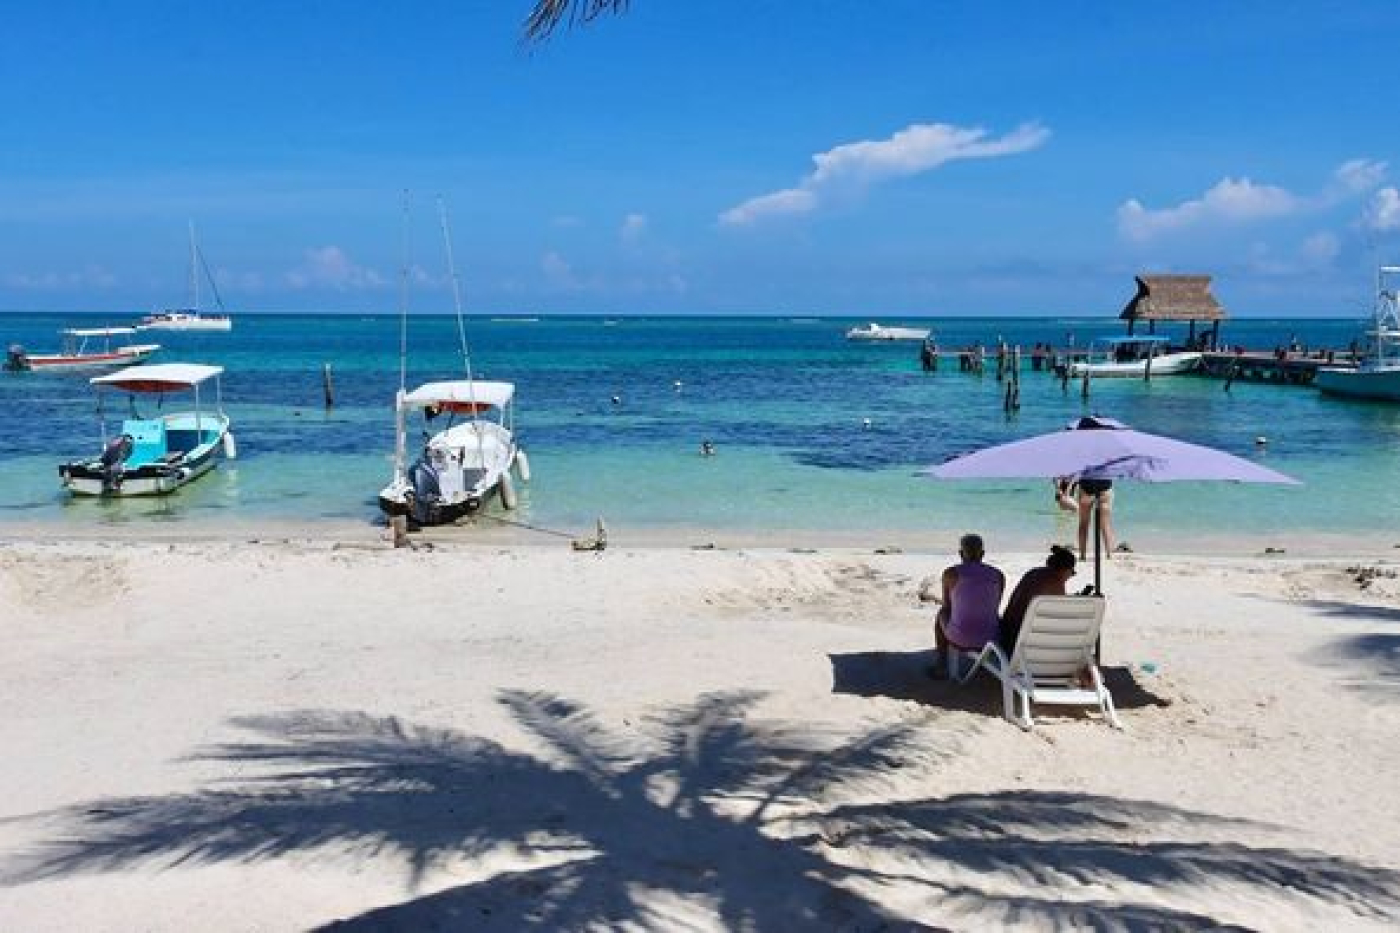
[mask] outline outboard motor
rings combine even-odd
[[[129,434],[122,434],[113,438],[106,444],[99,459],[103,470],[103,484],[104,492],[114,492],[120,489],[124,462],[128,459],[134,448],[134,438]]]
[[[409,471],[409,480],[413,488],[411,510],[414,518],[420,522],[432,524],[441,498],[441,492],[437,470],[427,461],[418,461]]]
[[[11,344],[7,350],[4,369],[8,371],[19,372],[31,369],[31,365],[23,346],[18,344]]]

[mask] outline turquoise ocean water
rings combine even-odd
[[[769,537],[862,541],[972,528],[1024,542],[1067,535],[1052,506],[1048,483],[944,484],[920,477],[915,471],[961,451],[1057,428],[1085,411],[1112,415],[1137,427],[1259,458],[1305,482],[1301,489],[1201,484],[1125,485],[1117,503],[1121,535],[1141,547],[1155,540],[1263,536],[1282,541],[1313,533],[1400,537],[1400,406],[1337,400],[1303,388],[1237,383],[1228,395],[1217,381],[1193,377],[1097,381],[1088,404],[1046,374],[1024,372],[1021,412],[1007,416],[993,372],[978,379],[946,361],[936,375],[920,372],[916,344],[875,345],[846,342],[842,332],[860,321],[835,319],[543,317],[535,321],[471,318],[468,324],[477,375],[514,381],[518,387],[517,428],[535,473],[515,518],[549,528],[584,532],[600,514],[615,535]],[[40,524],[58,531],[182,526],[378,521],[373,497],[388,478],[393,441],[391,401],[398,382],[398,320],[394,315],[244,315],[231,334],[162,334],[159,361],[209,362],[226,366],[223,390],[240,458],[172,496],[157,500],[75,501],[59,490],[57,463],[97,452],[100,433],[86,375],[0,373],[0,530]],[[1122,332],[1116,319],[958,318],[902,322],[933,327],[943,348],[983,341],[1078,343]],[[1343,347],[1360,332],[1355,320],[1231,321],[1222,335],[1229,342],[1267,350],[1295,335],[1309,345]],[[410,383],[461,375],[454,318],[418,315],[410,320]],[[124,323],[115,319],[14,313],[0,316],[2,339],[42,353],[56,347],[60,326]],[[338,405],[323,410],[320,369],[332,364]],[[713,459],[696,454],[704,438],[719,448]]]

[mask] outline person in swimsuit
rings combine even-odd
[[[1086,546],[1093,515],[1096,497],[1100,503],[1100,522],[1102,543],[1105,557],[1114,551],[1114,535],[1112,521],[1112,513],[1114,497],[1111,480],[1103,479],[1087,479],[1081,478],[1078,482],[1078,507],[1079,511],[1078,540],[1079,559],[1086,560]]]
[[[1005,577],[1001,571],[983,562],[985,544],[978,534],[966,534],[960,539],[959,552],[961,562],[944,570],[942,576],[942,605],[935,619],[936,658],[932,672],[938,673],[946,669],[946,651],[950,649],[979,652],[986,644],[997,640],[1000,630],[999,608],[1005,585]]]

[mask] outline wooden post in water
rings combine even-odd
[[[1151,376],[1152,364],[1155,357],[1155,350],[1156,346],[1155,343],[1149,346],[1149,351],[1148,356],[1145,362],[1144,373],[1144,382],[1151,382]]]
[[[1224,385],[1224,391],[1229,394],[1233,382],[1239,373],[1240,365],[1239,360],[1237,359],[1231,363]]]
[[[1082,397],[1084,400],[1088,400],[1090,396],[1090,388],[1091,374],[1086,366],[1082,380]]]
[[[323,366],[323,382],[324,400],[325,408],[330,409],[334,407],[334,387],[331,364],[326,362]]]

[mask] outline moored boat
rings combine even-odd
[[[60,332],[63,339],[61,351],[51,354],[32,354],[18,344],[8,347],[4,368],[13,371],[56,371],[109,368],[140,363],[161,349],[160,344],[137,344],[113,345],[113,338],[132,335],[136,331],[130,327],[111,327],[107,328],[65,329]]]
[[[232,330],[232,319],[226,314],[218,287],[198,245],[193,222],[189,226],[190,263],[189,272],[190,306],[185,308],[162,310],[142,317],[137,325],[138,330],[175,331],[227,332]],[[200,286],[201,272],[207,280],[221,314],[206,314],[200,311]]]
[[[1315,375],[1314,384],[1324,392],[1338,395],[1389,401],[1400,401],[1400,309],[1397,305],[1397,287],[1400,283],[1400,266],[1380,266],[1377,275],[1377,294],[1372,326],[1367,332],[1368,343],[1367,354],[1356,367],[1320,367]]]
[[[931,333],[931,328],[887,327],[872,322],[866,325],[854,327],[846,331],[845,336],[847,340],[860,341],[921,341],[927,339]]]
[[[445,525],[481,509],[495,495],[507,509],[516,507],[516,496],[511,470],[525,483],[529,478],[528,460],[515,441],[513,426],[514,385],[506,382],[463,380],[428,383],[408,393],[400,391],[396,400],[396,453],[393,479],[379,494],[379,506],[387,516],[407,516],[420,525]],[[449,424],[432,435],[413,464],[407,464],[407,420],[415,414],[421,414],[426,424],[446,414]]]
[[[138,330],[189,331],[215,331],[226,332],[232,330],[232,319],[226,315],[207,315],[192,309],[184,310],[168,310],[144,316],[137,326]]]
[[[380,509],[391,518],[405,517],[419,526],[448,524],[483,508],[494,495],[506,509],[514,509],[518,501],[511,470],[525,483],[530,479],[528,459],[515,441],[513,405],[515,390],[513,383],[474,379],[462,301],[445,206],[439,200],[439,211],[466,379],[426,383],[411,392],[406,391],[407,357],[407,306],[408,256],[404,256],[400,316],[400,386],[395,398],[395,449],[393,477],[377,496]],[[407,420],[415,414],[421,414],[425,426],[446,414],[448,425],[430,436],[413,464],[408,464]]]
[[[1071,363],[1069,371],[1071,377],[1080,378],[1086,374],[1094,378],[1144,378],[1150,372],[1151,376],[1172,375],[1193,372],[1201,367],[1204,356],[1203,352],[1174,349],[1167,338],[1155,336],[1126,336],[1100,339],[1088,359]]]
[[[221,455],[232,459],[237,454],[227,415],[223,412],[219,383],[222,367],[183,363],[170,363],[130,368],[90,380],[99,394],[108,388],[132,395],[131,415],[120,422],[120,428],[111,436],[99,403],[103,445],[98,457],[68,462],[59,466],[60,481],[74,495],[123,497],[167,494],[212,470]],[[141,417],[136,410],[135,397],[185,391],[194,392],[194,410]],[[215,384],[214,406],[208,411],[201,402],[201,386],[212,380]]]

